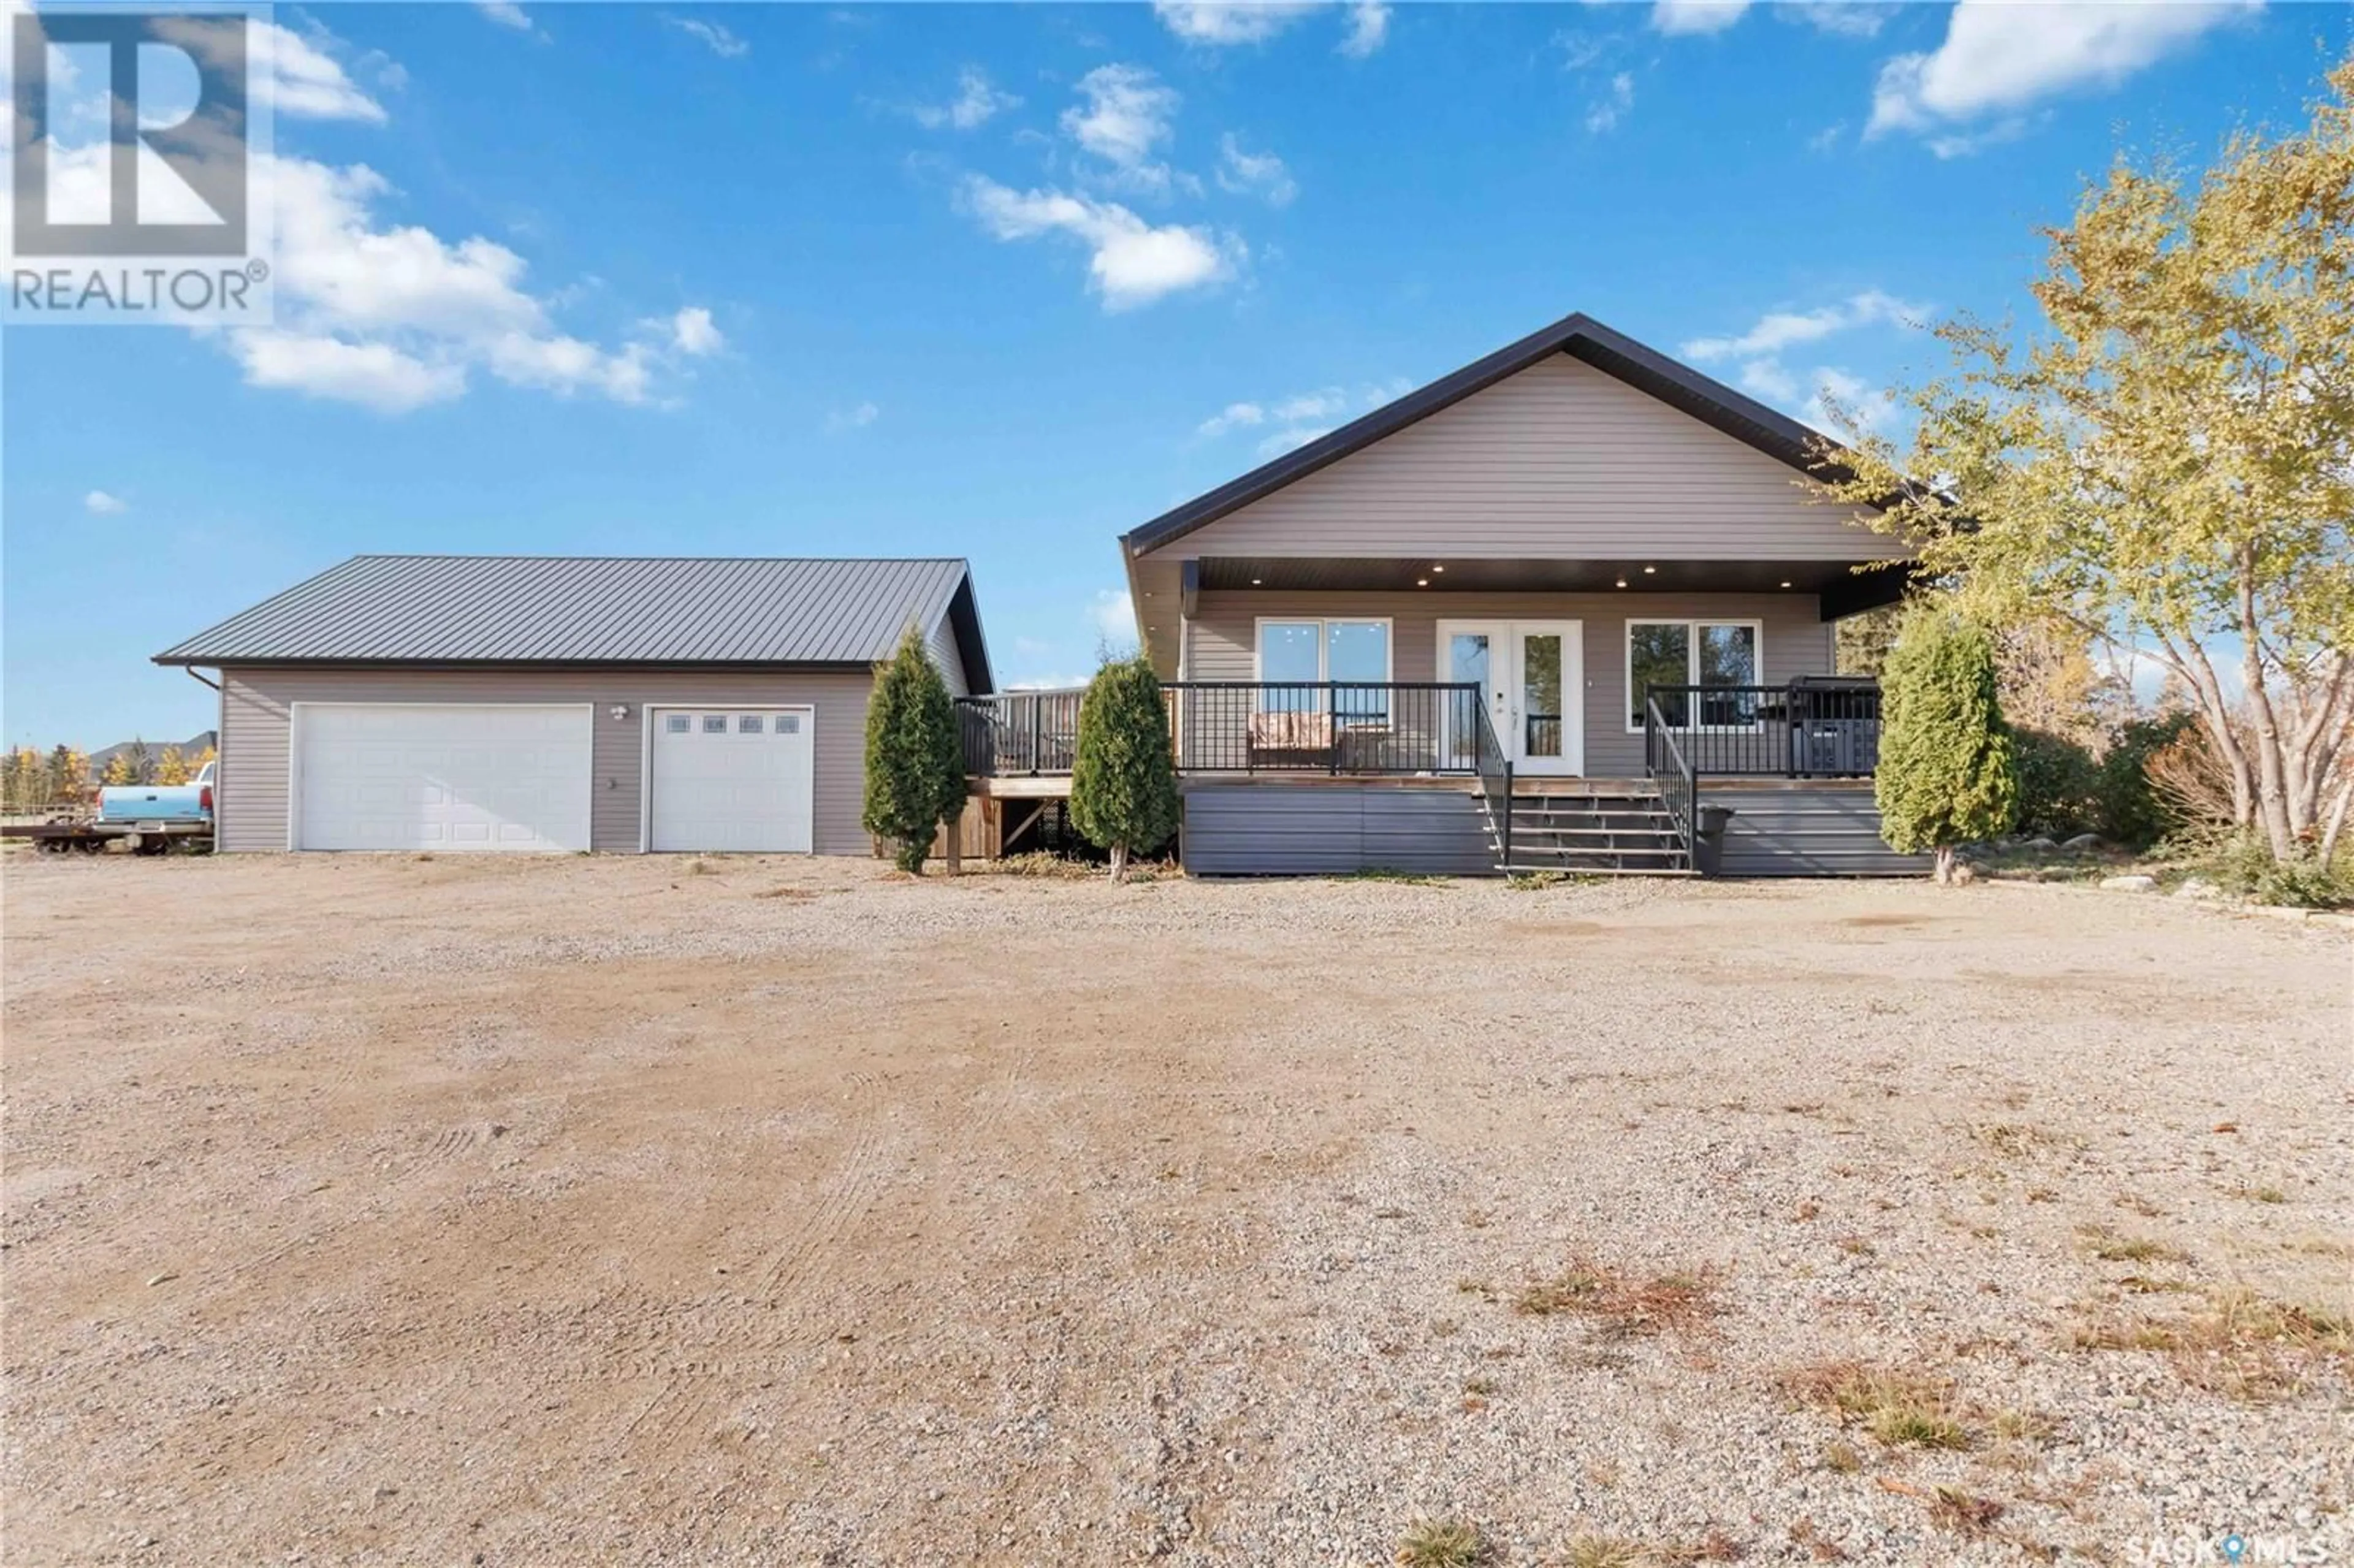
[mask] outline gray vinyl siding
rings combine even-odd
[[[1257,784],[1189,788],[1183,798],[1182,860],[1189,874],[1337,874],[1375,868],[1429,874],[1480,875],[1495,870],[1479,800],[1468,791],[1379,787]]]
[[[939,669],[952,696],[970,695],[970,687],[951,622],[945,615],[934,624],[927,641],[928,649]]]
[[[1569,620],[1582,622],[1585,690],[1585,773],[1596,778],[1634,778],[1643,773],[1640,735],[1628,733],[1626,719],[1626,623],[1630,620],[1727,619],[1760,620],[1762,677],[1767,684],[1833,671],[1833,627],[1819,620],[1817,597],[1809,594],[1648,594],[1632,591],[1602,595],[1236,591],[1204,591],[1184,630],[1186,675],[1199,681],[1255,679],[1257,620],[1263,617],[1388,618],[1392,622],[1392,680],[1419,682],[1437,680],[1437,623],[1443,620]]]
[[[588,703],[593,705],[591,845],[598,851],[636,852],[640,848],[645,706],[651,705],[811,705],[813,709],[813,849],[822,854],[867,854],[871,844],[861,826],[864,718],[873,678],[867,671],[779,670],[773,673],[620,667],[602,670],[488,669],[480,671],[231,668],[223,671],[219,780],[220,846],[225,851],[284,851],[288,846],[292,704],[299,702],[376,702],[510,704]],[[614,704],[629,707],[626,718],[610,717]]]
[[[1780,789],[1757,785],[1702,790],[1703,804],[1733,809],[1724,841],[1723,874],[1735,877],[1761,877],[1925,874],[1928,865],[1927,856],[1902,854],[1889,847],[1880,835],[1880,818],[1872,784],[1861,782],[1847,789],[1799,784]]]
[[[1165,556],[1599,559],[1864,560],[1899,554],[1893,542],[1849,521],[1847,510],[1810,500],[1798,471],[1569,355],[1555,355],[1172,543]]]

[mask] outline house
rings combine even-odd
[[[218,671],[221,850],[758,851],[868,853],[861,816],[864,720],[875,665],[914,626],[956,694],[994,689],[968,564],[959,559],[753,559],[361,556],[344,562],[155,656],[156,662]]]
[[[1197,873],[1312,873],[1383,867],[1458,873],[1509,869],[1689,874],[1723,855],[1723,870],[1749,874],[1899,872],[1916,868],[1881,842],[1869,779],[1879,735],[1876,689],[1833,680],[1836,620],[1898,599],[1907,579],[1895,546],[1807,487],[1823,438],[1752,399],[1584,315],[1572,315],[1136,528],[1119,541],[1143,648],[1166,682],[1184,798],[1182,856]],[[1069,696],[1039,693],[968,703],[967,746],[983,792],[1041,795],[1066,768]]]

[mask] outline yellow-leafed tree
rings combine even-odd
[[[2120,162],[2084,192],[2071,224],[2047,232],[2047,262],[2032,287],[2044,328],[2024,334],[1964,320],[1937,328],[1953,355],[1949,373],[1904,394],[1917,418],[1909,447],[1862,432],[1822,475],[1831,498],[1878,508],[1865,519],[1914,546],[1925,573],[1980,624],[2009,629],[2049,623],[2156,663],[2187,696],[2226,774],[2238,828],[2277,862],[2329,857],[2354,800],[2354,59],[2336,69],[2308,125],[2276,140],[2237,132],[2204,172]]]
[[[167,746],[163,748],[156,765],[155,781],[161,785],[182,785],[190,781],[194,773],[178,746]]]

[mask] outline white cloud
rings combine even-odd
[[[1320,6],[1320,0],[1239,0],[1235,3],[1208,3],[1204,0],[1155,0],[1154,12],[1172,33],[1191,45],[1226,46],[1260,43],[1276,36]]]
[[[1634,99],[1634,82],[1630,73],[1621,72],[1613,77],[1607,93],[1589,103],[1584,124],[1589,133],[1601,134],[1614,130],[1632,109]]]
[[[306,37],[281,25],[255,21],[242,42],[268,61],[267,92],[274,112],[297,117],[384,123],[388,118],[382,105],[355,84],[334,54],[340,43],[322,28]],[[233,37],[224,18],[199,15],[161,16],[151,25],[155,36],[211,64],[223,58]],[[394,81],[400,79],[398,68],[381,62]]]
[[[503,382],[567,396],[585,392],[631,405],[654,401],[657,372],[674,367],[672,355],[709,353],[721,343],[706,309],[693,306],[643,327],[656,334],[614,347],[600,346],[557,328],[549,302],[525,288],[526,262],[513,250],[479,236],[451,244],[423,227],[382,225],[374,208],[392,194],[387,182],[364,164],[339,169],[301,158],[258,159],[257,174],[270,183],[279,227],[276,269],[279,323],[270,329],[234,329],[220,335],[252,386],[289,389],[395,413],[461,397],[477,367]]]
[[[1102,640],[1115,646],[1134,646],[1137,635],[1137,621],[1130,596],[1126,590],[1106,590],[1097,592],[1088,609],[1088,620]]]
[[[1895,0],[1786,0],[1776,7],[1778,16],[1813,26],[1824,34],[1854,38],[1875,37],[1894,8]]]
[[[1271,433],[1259,443],[1257,453],[1263,459],[1272,459],[1329,434],[1334,427],[1329,426],[1294,426]]]
[[[1298,196],[1298,185],[1282,159],[1272,153],[1252,154],[1244,150],[1235,135],[1229,132],[1221,138],[1221,158],[1217,176],[1220,186],[1233,193],[1257,195],[1273,207],[1286,207]]]
[[[2020,5],[1994,0],[1961,0],[1949,14],[1946,38],[1934,52],[1903,54],[1885,62],[1876,84],[1867,136],[1893,130],[1922,132],[1989,114],[2017,113],[2043,100],[2083,86],[2113,86],[2214,27],[2254,14],[2259,0],[2177,0],[2168,4],[2067,3]]]
[[[1736,24],[1748,8],[1751,0],[1656,0],[1649,16],[1649,24],[1656,31],[1670,35],[1706,35],[1718,33]]]
[[[828,434],[838,434],[872,426],[879,417],[879,408],[871,401],[864,401],[847,410],[836,410],[828,414],[825,422],[825,429]]]
[[[1197,436],[1214,439],[1238,429],[1278,426],[1258,443],[1262,457],[1277,455],[1322,436],[1354,412],[1384,405],[1411,388],[1411,383],[1402,377],[1363,386],[1353,397],[1339,386],[1296,393],[1270,402],[1235,401],[1197,427]]]
[[[1365,58],[1378,51],[1385,42],[1391,16],[1391,6],[1378,0],[1360,0],[1350,7],[1348,32],[1338,51],[1350,58]]]
[[[462,395],[467,387],[464,367],[455,363],[431,364],[381,341],[354,342],[327,335],[311,335],[271,330],[256,330],[236,333],[230,346],[243,366],[248,383],[256,387],[298,390],[312,396],[355,403],[386,413],[400,413]]]
[[[1090,281],[1108,310],[1121,310],[1151,302],[1172,293],[1217,283],[1230,277],[1247,254],[1239,239],[1199,228],[1150,225],[1126,207],[1049,190],[1019,192],[977,175],[965,181],[961,194],[964,205],[994,238],[1010,241],[1059,233],[1079,239],[1090,249]]]
[[[1147,69],[1123,64],[1109,64],[1092,70],[1077,83],[1085,104],[1073,106],[1061,115],[1060,125],[1081,147],[1107,162],[1130,183],[1161,190],[1170,184],[1171,171],[1154,159],[1157,148],[1173,139],[1173,118],[1182,98]]]
[[[1197,434],[1206,438],[1215,438],[1233,429],[1262,425],[1267,421],[1267,412],[1259,404],[1247,402],[1231,403],[1217,415],[1203,422],[1197,429]]]
[[[93,489],[84,498],[84,506],[89,513],[95,515],[118,515],[128,510],[128,503],[122,498],[105,491]]]
[[[1856,292],[1845,302],[1805,312],[1770,311],[1745,333],[1731,337],[1707,337],[1685,341],[1679,349],[1684,357],[1702,361],[1771,354],[1797,344],[1816,341],[1839,332],[1871,324],[1915,324],[1927,313],[1927,306],[1908,302],[1877,289]]]
[[[673,344],[681,354],[698,357],[716,353],[725,347],[725,336],[716,326],[710,310],[701,307],[685,307],[680,311],[667,323]]]
[[[1882,430],[1896,413],[1897,400],[1892,392],[1875,388],[1861,378],[1837,367],[1823,367],[1816,372],[1814,392],[1801,416],[1806,422],[1827,433],[1844,434],[1849,425],[1864,434]],[[1832,406],[1835,402],[1846,418],[1836,417]]]
[[[477,0],[477,9],[488,19],[500,26],[521,31],[529,31],[533,26],[524,7],[514,0]]]
[[[1814,153],[1828,153],[1836,146],[1846,129],[1846,121],[1838,121],[1811,134],[1805,143],[1808,151]]]
[[[960,131],[976,129],[1001,112],[1018,107],[1023,99],[997,90],[981,68],[967,66],[960,73],[958,96],[945,104],[916,106],[911,112],[918,123],[928,129],[950,128]]]
[[[714,54],[723,58],[739,58],[748,53],[751,47],[749,43],[723,25],[695,18],[666,16],[663,18],[667,24],[704,43]]]
[[[1749,363],[1743,367],[1739,379],[1744,389],[1770,401],[1787,402],[1797,397],[1798,387],[1794,377],[1776,360],[1763,359]]]

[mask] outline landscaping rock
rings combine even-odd
[[[2223,891],[2219,885],[2205,878],[2194,876],[2185,880],[2174,890],[2173,897],[2189,900],[2217,900],[2223,897]]]
[[[2137,874],[2105,877],[2097,885],[2105,890],[2133,892],[2154,892],[2158,885],[2155,876]]]
[[[2060,846],[2054,840],[2045,836],[2038,836],[2026,842],[2024,848],[2036,853],[2049,853],[2056,852]]]
[[[2098,833],[2088,832],[2076,835],[2062,842],[2059,847],[2067,853],[2095,853],[2107,847],[2105,841]]]

